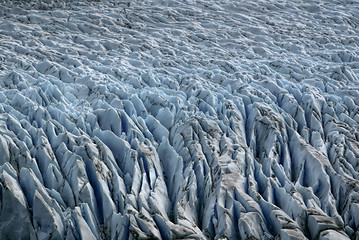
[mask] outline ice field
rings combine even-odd
[[[355,0],[255,0],[251,1],[219,0],[67,1],[63,0],[29,1],[0,1],[0,239],[293,239],[359,239],[359,2]]]

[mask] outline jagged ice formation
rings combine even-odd
[[[290,0],[268,1],[201,0],[159,1],[0,1],[0,235],[2,239],[271,239],[359,239],[359,34],[359,2],[343,0]]]

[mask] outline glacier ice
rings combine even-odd
[[[16,1],[0,0],[0,239],[300,239],[359,239],[359,224],[359,4],[355,1],[262,1],[187,1]]]

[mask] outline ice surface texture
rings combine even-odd
[[[359,2],[324,0],[318,1],[236,1],[228,0],[146,1],[0,1],[0,233],[1,239],[195,239],[359,239]]]

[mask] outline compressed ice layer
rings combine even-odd
[[[241,2],[226,1],[144,1],[140,2],[48,1],[16,2],[0,1],[0,223],[0,236],[7,239],[134,239],[225,239],[306,239],[358,239],[359,213],[358,196],[359,190],[358,77],[359,73],[358,2],[260,1]]]

